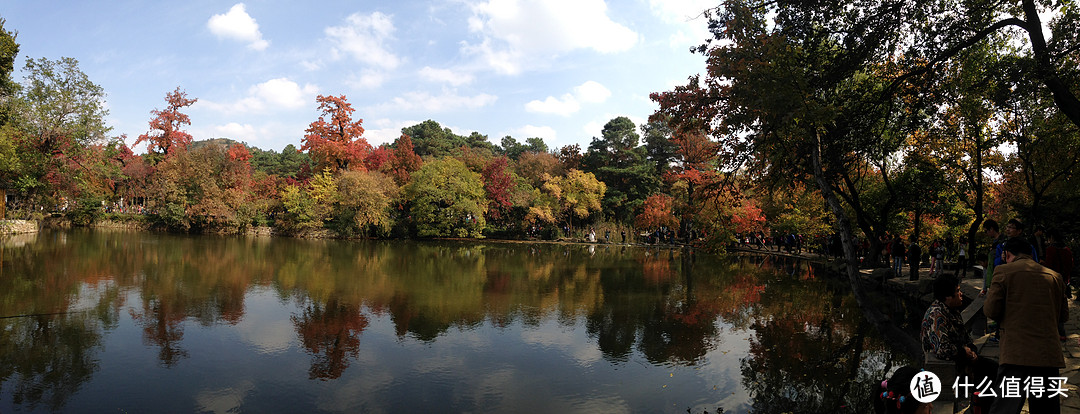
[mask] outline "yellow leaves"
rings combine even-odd
[[[309,195],[318,203],[324,203],[332,201],[336,198],[336,190],[334,186],[334,180],[329,168],[325,168],[322,173],[313,177],[310,184]]]
[[[551,224],[555,223],[556,219],[552,211],[549,207],[539,206],[530,206],[525,219],[530,224],[538,221],[544,223]]]

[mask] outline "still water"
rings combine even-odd
[[[109,231],[68,231],[0,238],[0,412],[584,412],[756,412],[867,412],[869,386],[900,360],[873,332],[840,282],[828,280],[805,263],[762,257],[723,258],[677,250],[624,246],[438,241],[315,241],[278,238],[191,236]]]

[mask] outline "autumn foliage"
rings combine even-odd
[[[191,123],[189,116],[181,112],[183,108],[188,107],[197,102],[196,98],[188,98],[186,93],[178,87],[174,91],[166,94],[167,107],[163,110],[154,109],[150,112],[154,117],[149,121],[150,131],[139,136],[135,142],[135,146],[143,142],[148,142],[148,152],[155,153],[166,156],[171,155],[176,151],[185,149],[192,143],[192,136],[180,128]]]
[[[371,145],[362,136],[365,129],[361,126],[363,119],[352,120],[352,114],[354,110],[343,95],[335,97],[319,95],[316,100],[319,104],[319,109],[322,113],[317,121],[311,123],[306,131],[301,150],[308,151],[312,158],[320,169],[324,167],[332,167],[339,171],[348,170],[350,166],[363,167],[362,162],[372,150]]]
[[[655,194],[646,199],[644,205],[643,212],[636,216],[635,223],[637,227],[645,229],[654,228],[661,226],[674,227],[678,227],[678,221],[673,212],[674,198],[665,194]]]
[[[410,137],[403,133],[395,142],[395,146],[389,160],[390,174],[399,185],[404,185],[409,181],[411,173],[419,170],[422,164],[421,158],[415,153],[413,143]]]

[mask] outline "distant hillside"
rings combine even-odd
[[[221,146],[227,148],[235,143],[242,143],[228,138],[211,138],[213,139],[201,140],[192,142],[191,147],[193,149],[197,149],[205,146],[212,145]],[[250,150],[253,147],[249,147]]]

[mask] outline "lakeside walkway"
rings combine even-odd
[[[1065,324],[1066,339],[1063,344],[1066,367],[1060,370],[1060,376],[1067,378],[1068,398],[1061,398],[1063,414],[1080,414],[1080,302],[1068,299],[1070,318]],[[984,318],[980,315],[971,315],[975,312],[981,313],[982,300],[976,299],[983,286],[983,278],[972,278],[969,271],[969,278],[961,280],[961,289],[965,298],[975,299],[964,312],[965,320],[969,317]],[[920,282],[933,280],[927,267],[922,267],[920,271],[920,281],[909,281],[906,275],[902,278],[889,278],[885,283],[888,289],[907,291],[914,295],[920,294],[926,288],[920,289]],[[999,345],[988,341],[989,335],[983,333],[983,327],[977,322],[973,329],[979,336],[973,341],[979,349],[980,356],[998,360],[1000,353]],[[935,404],[935,414],[952,412],[948,404]],[[871,278],[872,274],[891,271],[887,269],[863,269],[864,277]],[[929,303],[932,299],[932,293],[924,293],[922,297],[924,302]],[[1025,406],[1024,413],[1028,412]]]
[[[1080,414],[1080,301],[1069,299],[1068,303],[1069,307],[1069,319],[1065,324],[1066,340],[1062,343],[1066,366],[1060,370],[1059,376],[1066,378],[1067,398],[1061,398],[1061,414]],[[982,314],[982,299],[978,296],[983,287],[983,280],[980,272],[978,278],[969,270],[967,278],[961,280],[961,289],[966,301],[971,300],[963,312],[965,322],[973,318],[971,326],[975,344],[979,349],[979,355],[997,361],[1000,355],[1000,348],[999,344],[988,341],[989,335],[985,333],[985,318]],[[891,275],[891,268],[864,269],[860,270],[865,280],[869,283],[881,285],[884,290],[899,293],[918,300],[927,307],[932,301],[932,277],[927,266],[919,268],[919,281],[908,281],[908,269],[905,265],[903,277],[890,277],[881,282],[881,275]],[[749,253],[767,254],[800,258],[813,261],[826,262],[826,258],[814,253],[789,253],[772,250],[741,247],[733,250]],[[953,403],[949,401],[934,404],[934,414],[942,414],[953,413]],[[956,413],[970,413],[970,408],[964,407]],[[1029,413],[1026,404],[1022,413]],[[951,379],[949,384],[942,385],[951,389]],[[1080,297],[1074,293],[1074,298]]]

